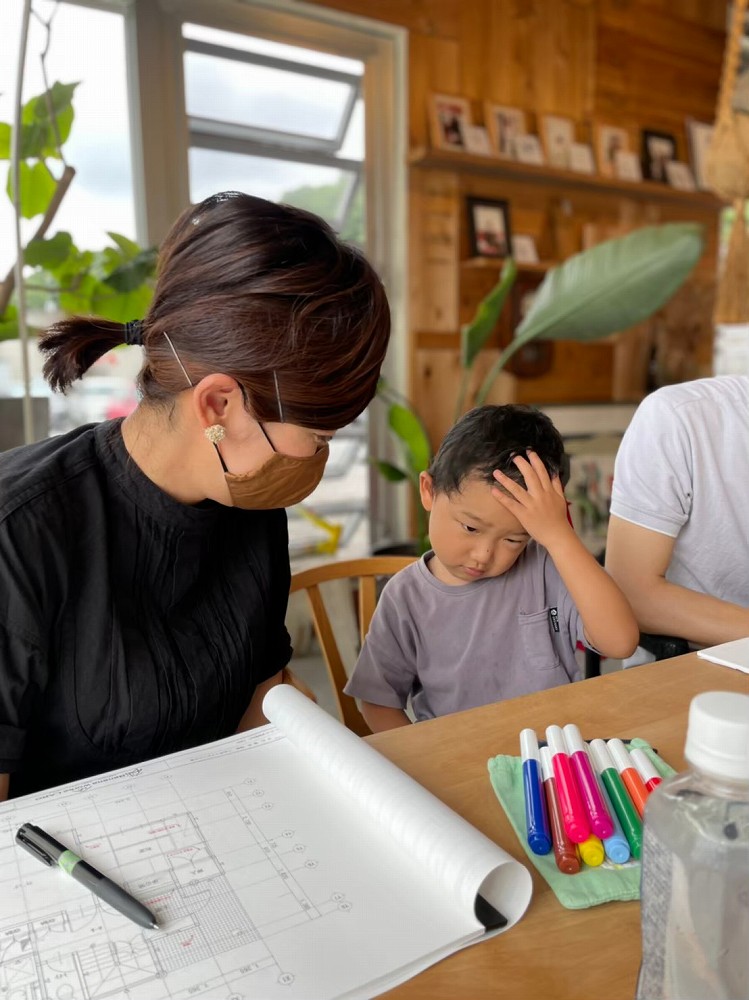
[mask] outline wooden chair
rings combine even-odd
[[[381,556],[336,562],[331,562],[292,575],[290,592],[306,591],[312,616],[313,624],[326,664],[341,719],[347,727],[359,735],[369,735],[370,731],[357,707],[355,699],[344,694],[343,690],[348,678],[339,647],[320,589],[320,585],[332,581],[348,579],[356,585],[359,635],[362,644],[368,631],[377,600],[377,579],[392,575],[415,561],[415,557],[401,556]]]

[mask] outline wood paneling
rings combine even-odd
[[[409,0],[317,0],[323,5],[403,26],[409,30],[409,134],[411,149],[428,148],[427,107],[431,93],[456,93],[470,100],[475,121],[482,122],[484,100],[523,107],[535,132],[540,113],[556,113],[574,119],[579,141],[592,141],[596,121],[626,127],[632,149],[639,149],[640,129],[653,128],[675,134],[681,159],[689,159],[684,119],[713,120],[725,38],[726,0]],[[437,444],[451,421],[458,380],[457,332],[491,282],[491,272],[465,266],[468,252],[464,199],[471,194],[510,200],[513,231],[534,235],[542,258],[558,258],[582,248],[585,233],[622,232],[647,223],[696,219],[706,224],[707,248],[696,274],[701,283],[714,283],[718,205],[708,197],[662,197],[650,186],[628,191],[625,185],[596,188],[570,176],[498,175],[491,168],[462,170],[444,161],[411,167],[409,285],[413,367],[413,398]],[[643,389],[643,374],[654,334],[648,325],[599,345],[557,344],[552,371],[539,379],[518,379],[506,374],[497,382],[494,397],[539,402],[638,398]],[[709,374],[711,343],[708,322],[697,351],[698,374]],[[496,344],[480,363],[485,370],[496,355]]]

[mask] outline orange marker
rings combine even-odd
[[[640,816],[643,816],[646,801],[649,793],[639,773],[634,765],[626,748],[621,740],[615,738],[607,741],[607,745],[614,763],[631,798]]]
[[[662,782],[662,778],[650,759],[642,749],[636,748],[630,752],[631,759],[644,782],[649,793],[652,792],[655,787]]]

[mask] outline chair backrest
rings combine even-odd
[[[326,582],[349,579],[357,588],[358,623],[360,642],[364,641],[376,606],[378,578],[390,576],[414,562],[416,557],[400,556],[380,556],[345,561],[327,563],[295,574],[291,578],[291,593],[303,590],[307,593],[314,627],[327,667],[341,719],[348,728],[360,735],[369,735],[370,731],[359,711],[354,699],[344,694],[343,690],[348,678],[337,640],[319,587]]]

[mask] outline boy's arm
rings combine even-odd
[[[650,633],[676,635],[701,645],[714,645],[749,635],[749,609],[690,589],[668,581],[665,576],[673,554],[676,538],[610,515],[606,551],[606,567],[629,600],[642,631]]]
[[[361,701],[361,707],[362,714],[367,724],[373,733],[381,732],[400,727],[411,725],[411,721],[403,710],[380,705],[365,701]]]
[[[519,520],[524,529],[547,550],[578,611],[583,624],[586,640],[603,655],[618,658],[628,657],[637,646],[639,635],[638,625],[624,594],[578,538],[568,520],[566,502],[559,478],[550,479],[546,468],[535,453],[529,452],[529,461],[519,455],[513,460],[524,476],[526,489],[498,471],[494,473],[496,480],[507,492],[493,490],[494,497]]]

